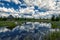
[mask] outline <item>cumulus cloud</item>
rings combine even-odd
[[[28,6],[32,6],[37,5],[37,6],[40,5],[41,1],[42,0],[24,0],[24,1]]]
[[[16,13],[33,13],[34,15],[34,13],[39,15],[39,16],[44,18],[44,17],[48,18],[47,17],[51,18],[51,15],[54,14],[60,14],[59,10],[60,12],[60,3],[59,1],[56,7],[56,3],[55,0],[24,0],[25,4],[23,4],[19,5],[19,10],[18,8],[18,10],[16,10],[12,8],[10,8],[0,7],[0,11],[7,12]],[[38,6],[38,9],[43,9],[41,8],[46,9],[48,9],[48,11],[44,12],[42,12],[44,11],[40,12],[37,10],[33,10],[35,9],[34,6]],[[15,4],[19,4],[22,3],[18,0],[4,0],[10,2],[11,2],[11,1],[15,3]],[[27,4],[27,7],[25,8],[20,7],[21,6],[22,6],[25,5],[26,6]],[[0,3],[0,4],[4,4],[2,3]],[[8,3],[8,5],[9,5],[9,4]],[[17,14],[17,15],[18,15],[19,14]]]
[[[20,4],[22,3],[18,0],[10,0],[16,4]]]
[[[33,13],[34,11],[34,7],[33,7],[21,8],[18,10],[14,10],[16,9],[10,8],[0,7],[0,11],[2,12],[6,12],[15,13]]]
[[[32,12],[33,14],[34,10],[34,7],[29,7],[25,8],[21,8],[20,11],[19,9],[20,13],[31,13]]]
[[[2,1],[6,1],[10,2],[12,0],[4,0]]]
[[[2,12],[6,12],[17,13],[17,11],[12,8],[10,8],[0,7],[0,11]]]
[[[11,2],[11,1],[15,3],[15,4],[19,4],[22,3],[18,0],[0,0],[0,1],[4,1]]]
[[[55,4],[56,4],[54,0],[48,0],[50,1],[46,0],[24,0],[27,5],[30,6],[37,6],[41,8],[53,9],[55,9]]]

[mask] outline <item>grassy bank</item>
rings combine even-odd
[[[13,21],[0,21],[0,27],[5,27],[5,26],[10,29],[14,28],[16,25]]]
[[[19,25],[23,24],[25,22],[38,22],[51,23],[52,24],[52,28],[60,28],[60,21],[53,21],[46,19],[28,19],[21,18],[17,19],[7,20],[4,21],[0,20],[0,27],[2,27],[9,26],[6,28],[10,28],[10,29],[14,28],[17,24],[15,24],[16,21],[18,24]]]
[[[58,21],[52,21],[48,19],[21,19],[20,21],[32,22],[42,22],[47,23],[51,23],[53,29],[54,28],[59,28],[60,30],[60,20]]]
[[[52,26],[52,28],[59,28],[60,30],[60,21],[53,21],[55,22],[51,22]]]
[[[49,33],[49,34],[44,36],[44,40],[60,40],[60,32],[53,32]]]

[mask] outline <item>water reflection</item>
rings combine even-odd
[[[49,29],[51,28],[51,24],[49,23],[45,23],[33,22],[26,22],[26,25],[25,23],[20,26],[17,26],[11,30],[7,29],[6,27],[2,28],[0,28],[0,40],[29,40],[27,39],[32,40],[42,40],[43,36],[47,34],[48,32],[49,34]]]

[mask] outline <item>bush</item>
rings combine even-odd
[[[59,21],[59,16],[55,17],[56,16],[52,15],[51,21]]]
[[[59,17],[56,17],[56,21],[59,21]]]
[[[55,21],[55,16],[53,14],[51,20],[54,21]]]

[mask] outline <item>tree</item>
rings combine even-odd
[[[59,21],[59,16],[55,17],[57,16],[52,15],[52,16],[51,20],[54,21]]]
[[[59,21],[60,19],[60,13],[59,15]]]
[[[5,20],[3,21],[6,21],[8,19],[5,17],[1,19]]]
[[[55,16],[53,14],[51,20],[54,21],[55,21]]]
[[[7,20],[13,20],[15,18],[11,15],[10,14],[7,18]]]
[[[57,16],[56,19],[56,21],[59,21],[59,16]]]

